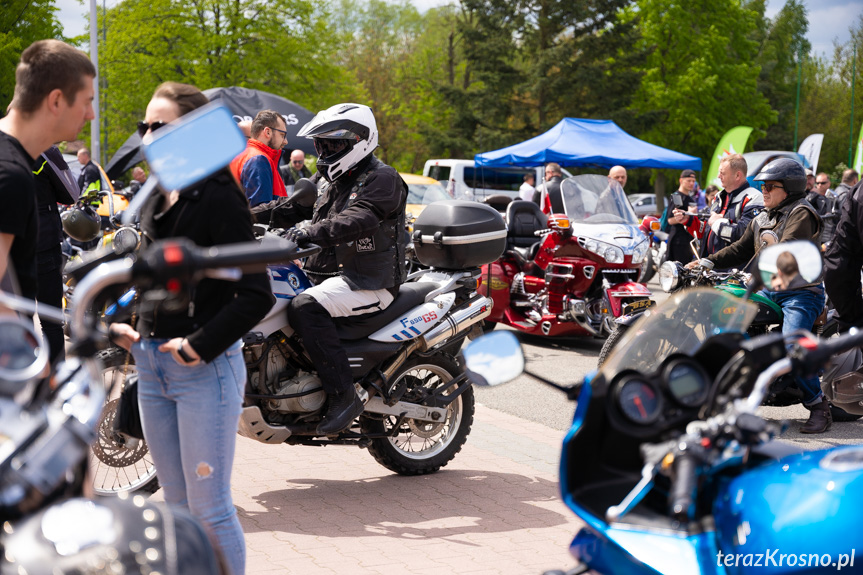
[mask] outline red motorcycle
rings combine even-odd
[[[579,175],[563,180],[560,187],[565,213],[546,216],[533,202],[513,201],[507,207],[507,246],[502,256],[491,264],[483,266],[483,282],[478,291],[492,298],[494,305],[491,315],[484,321],[486,331],[499,322],[529,334],[549,336],[591,336],[606,337],[614,330],[614,318],[654,305],[650,291],[637,281],[649,249],[649,241],[639,228],[639,222],[623,190],[617,182],[600,175]]]

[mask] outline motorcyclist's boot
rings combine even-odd
[[[328,394],[328,407],[326,413],[317,428],[318,435],[333,435],[338,433],[347,428],[355,418],[359,416],[364,410],[364,405],[352,387],[343,393],[332,394]]]
[[[832,422],[832,416],[830,410],[829,403],[826,397],[822,397],[822,401],[809,406],[810,412],[809,418],[805,424],[800,429],[800,433],[812,434],[823,433],[830,429]]]
[[[300,294],[294,298],[288,308],[289,323],[303,339],[304,346],[316,368],[328,400],[327,410],[316,430],[319,435],[334,435],[347,428],[355,418],[362,413],[364,404],[357,395],[347,354],[340,342],[338,333],[332,318],[324,307],[312,297],[306,294]]]

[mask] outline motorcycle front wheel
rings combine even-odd
[[[110,348],[98,353],[103,365],[103,382],[107,396],[97,428],[97,437],[90,450],[90,473],[92,477],[95,494],[106,496],[116,495],[123,492],[132,492],[155,493],[159,488],[155,465],[150,454],[146,441],[133,438],[127,438],[114,430],[114,423],[119,403],[119,399],[125,380],[136,372],[133,357],[121,348]]]
[[[406,419],[399,424],[397,417],[366,414],[360,420],[362,433],[388,436],[373,439],[368,450],[379,464],[401,475],[421,475],[435,472],[452,460],[464,445],[472,425],[475,410],[473,388],[468,386],[447,408],[447,415],[442,421],[433,423]],[[409,359],[392,377],[389,387],[394,388],[407,384],[401,401],[418,403],[459,375],[463,369],[450,358],[442,355]]]

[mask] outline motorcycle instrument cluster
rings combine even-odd
[[[673,356],[666,359],[657,371],[651,374],[643,374],[632,371],[626,371],[619,374],[612,383],[613,399],[611,403],[613,420],[628,428],[635,426],[644,428],[649,426],[663,428],[668,428],[678,423],[680,419],[688,420],[692,410],[698,409],[708,398],[710,378],[696,362],[686,356]]]

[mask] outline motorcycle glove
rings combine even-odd
[[[292,241],[296,243],[298,247],[303,247],[311,243],[311,239],[306,231],[295,227],[292,227],[285,232],[285,238]]]

